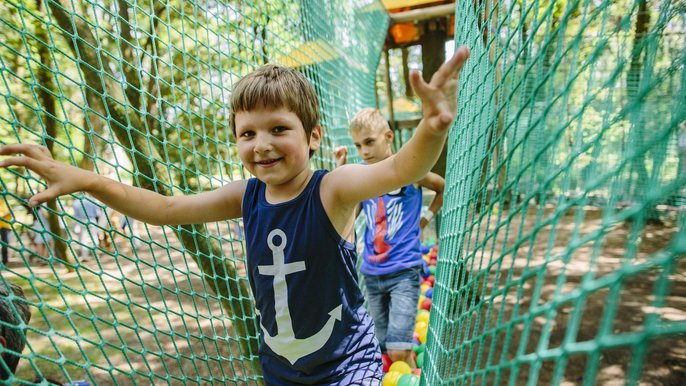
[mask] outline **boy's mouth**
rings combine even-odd
[[[277,158],[279,159],[271,159],[261,160],[256,162],[259,166],[264,167],[266,168],[271,167],[281,160],[281,158]]]

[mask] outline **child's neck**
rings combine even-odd
[[[289,181],[279,185],[269,184],[266,185],[265,196],[266,201],[271,204],[277,204],[289,201],[297,197],[307,186],[313,175],[313,172],[309,167]]]

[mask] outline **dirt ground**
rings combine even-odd
[[[584,211],[580,227],[575,227],[576,209],[561,215],[556,222],[533,230],[538,218],[553,216],[552,207],[542,213],[500,213],[501,218],[511,217],[509,232],[484,232],[498,228],[497,218],[484,218],[471,234],[472,272],[483,272],[479,278],[481,302],[471,311],[454,311],[443,332],[438,332],[446,351],[441,364],[434,364],[445,380],[454,379],[457,384],[525,384],[534,374],[541,386],[551,384],[557,371],[562,385],[582,385],[589,366],[597,364],[597,375],[591,384],[624,385],[632,358],[643,364],[642,385],[686,385],[686,338],[682,335],[645,334],[645,325],[660,326],[686,322],[686,262],[677,258],[662,305],[652,305],[663,271],[659,264],[646,268],[675,237],[676,224],[649,225],[635,234],[629,222],[605,226],[600,211],[590,208]],[[38,354],[31,362],[22,358],[17,376],[32,381],[38,368],[43,375],[66,383],[63,367],[72,380],[85,379],[94,384],[147,384],[151,383],[192,384],[251,384],[251,363],[241,355],[233,327],[189,256],[184,254],[172,231],[151,226],[134,260],[130,240],[118,238],[115,252],[101,253],[98,260],[85,263],[76,272],[66,273],[63,266],[35,265],[27,269],[15,254],[4,277],[29,287],[29,277],[35,289],[26,291],[31,301],[45,303],[41,311],[34,309],[25,355]],[[224,253],[240,268],[241,245],[224,242]],[[623,339],[643,339],[648,352],[640,353],[618,343]],[[594,345],[602,345],[597,357],[586,355],[586,350]],[[593,243],[596,234],[604,234],[604,243]],[[627,273],[622,280],[615,280],[622,266]],[[223,234],[227,229],[211,229],[214,234]],[[585,296],[578,297],[577,288],[584,288]],[[609,314],[610,303],[617,307]],[[474,370],[489,368],[483,373]]]
[[[36,377],[35,365],[43,376],[62,382],[69,381],[61,368],[68,373],[71,380],[86,380],[95,385],[117,384],[124,385],[160,383],[183,384],[212,384],[217,382],[241,385],[255,384],[249,355],[242,356],[233,325],[221,307],[218,299],[206,285],[192,257],[181,252],[182,248],[173,232],[165,228],[149,226],[147,230],[140,226],[143,243],[136,248],[127,238],[115,237],[115,247],[108,251],[100,251],[98,259],[85,262],[74,272],[68,273],[63,266],[40,264],[35,261],[29,270],[16,254],[10,257],[9,271],[3,274],[6,280],[21,283],[30,300],[46,304],[41,313],[34,309],[28,334],[29,347],[24,350],[24,355],[34,354],[33,366],[26,360],[21,361],[17,373],[19,379],[32,380]],[[224,240],[224,254],[243,272],[241,243]],[[228,234],[225,227],[209,232]],[[33,291],[25,279],[33,276]]]
[[[466,310],[453,302],[452,316],[445,321],[456,328],[437,333],[449,354],[445,363],[436,365],[442,380],[457,384],[526,384],[535,379],[538,385],[560,384],[565,385],[625,385],[630,368],[642,369],[637,385],[686,385],[686,338],[685,334],[659,333],[686,323],[686,260],[663,251],[675,240],[677,228],[675,223],[639,225],[628,222],[611,223],[598,208],[573,208],[562,214],[555,207],[547,206],[541,212],[534,206],[525,214],[512,211],[474,221],[466,242],[470,251],[469,272],[479,272],[462,291],[453,291],[449,297],[464,299],[466,292],[479,293],[481,302]],[[674,261],[671,272],[664,272],[665,261]],[[662,304],[656,303],[656,293],[663,293]]]

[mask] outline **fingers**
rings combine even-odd
[[[461,46],[449,60],[440,67],[432,77],[431,81],[431,85],[438,87],[443,84],[449,79],[457,77],[461,70],[465,62],[470,57],[470,50],[465,46]]]
[[[60,194],[57,194],[56,190],[52,188],[49,188],[33,196],[29,200],[28,205],[33,208],[41,204],[53,199],[57,198]]]
[[[0,167],[21,166],[26,167],[32,170],[36,170],[38,166],[38,162],[34,159],[29,157],[12,157],[0,161]]]
[[[344,146],[338,146],[334,151],[334,155],[336,163],[336,167],[342,166],[343,165],[347,163],[347,148]]]
[[[0,147],[0,155],[4,155],[21,154],[31,157],[38,158],[42,156],[51,156],[49,150],[43,146],[36,145],[32,144],[11,144]]]
[[[410,73],[410,79],[412,87],[416,94],[423,100],[431,91],[428,84],[424,81],[421,75],[418,71],[415,70]]]
[[[454,63],[450,65],[454,67],[450,77],[457,78],[463,67],[466,60],[470,57],[471,53],[468,47],[462,45],[456,52],[451,59],[451,61],[454,60]]]

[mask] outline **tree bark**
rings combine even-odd
[[[627,78],[627,93],[629,102],[638,97],[642,79],[641,76],[643,71],[645,55],[643,55],[644,50],[646,33],[650,23],[650,13],[647,0],[640,0],[638,4],[638,9],[634,29],[633,44],[631,52],[631,60],[628,71]],[[646,189],[649,183],[649,178],[645,163],[645,160],[647,156],[646,152],[640,152],[641,156],[635,156],[631,163],[632,177],[629,182],[635,181],[632,191],[633,195],[632,200],[640,200],[645,198]],[[645,124],[642,107],[638,107],[639,111],[634,112],[630,115],[631,123],[630,131],[628,136],[629,144],[628,148],[636,149],[640,150],[644,146],[645,138]],[[647,211],[649,221],[659,222],[659,216],[654,207]],[[634,172],[637,177],[633,178]]]
[[[445,46],[446,32],[440,28],[436,21],[429,21],[424,26],[424,30],[420,39],[422,50],[422,73],[424,81],[429,82],[433,75],[445,61]],[[445,178],[447,149],[447,144],[443,149],[436,164],[432,169],[433,172]]]
[[[50,51],[46,45],[42,44],[37,44],[37,49],[42,66],[37,66],[36,73],[37,80],[40,87],[37,87],[37,93],[44,111],[41,121],[44,126],[46,134],[45,141],[47,147],[52,155],[56,136],[56,129],[57,125],[56,116],[56,101],[54,95],[58,95],[53,77],[48,69],[52,69]],[[57,237],[53,237],[54,243],[53,247],[55,256],[59,259],[68,263],[66,266],[68,272],[74,271],[73,266],[74,262],[69,254],[67,254],[67,244],[63,241],[67,238],[61,224],[61,219],[57,214],[60,210],[57,205],[57,201],[54,199],[47,202],[47,207],[51,210],[47,212],[47,218],[51,232]],[[47,31],[45,25],[37,18],[35,24],[35,33],[38,41],[49,42]],[[43,0],[36,0],[37,11],[41,12]]]
[[[401,48],[402,62],[403,76],[405,88],[405,96],[409,98],[413,97],[413,90],[411,86],[410,77],[410,72],[408,63],[409,61],[409,53],[407,47]]]
[[[158,154],[148,143],[147,139],[129,128],[145,128],[145,123],[139,115],[126,113],[119,103],[105,93],[105,77],[100,75],[108,70],[101,67],[96,52],[90,47],[99,45],[90,28],[81,19],[69,17],[57,0],[49,3],[52,16],[61,29],[75,56],[79,58],[79,68],[87,85],[84,90],[101,104],[101,108],[109,113],[110,126],[120,144],[124,147],[135,151],[128,152],[133,166],[141,177],[133,183],[146,189],[165,195],[172,195],[171,184],[168,180],[165,166],[158,161]],[[177,230],[177,236],[187,250],[192,253],[194,259],[204,273],[203,277],[209,288],[213,288],[220,297],[223,308],[231,317],[244,357],[252,358],[252,365],[257,373],[261,375],[261,366],[257,359],[259,340],[259,333],[249,288],[245,281],[240,279],[238,273],[233,265],[225,263],[222,250],[216,242],[210,241],[204,226],[184,225]],[[127,94],[128,102],[135,106],[141,105],[137,93]]]

